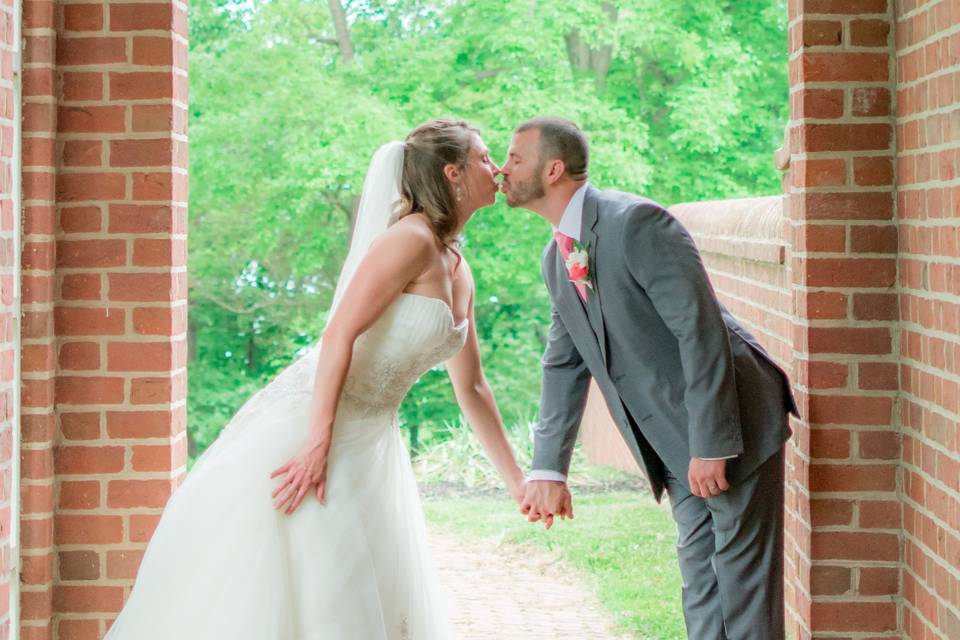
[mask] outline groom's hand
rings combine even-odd
[[[716,497],[730,488],[725,476],[726,459],[709,460],[693,457],[690,461],[688,473],[688,480],[693,494],[703,498]]]
[[[521,512],[528,517],[528,521],[533,522],[543,520],[546,528],[551,528],[555,517],[568,518],[573,518],[572,497],[567,487],[566,483],[552,480],[536,480],[527,483],[525,495],[521,505]]]

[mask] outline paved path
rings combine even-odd
[[[512,545],[498,545],[496,540],[467,541],[445,534],[431,533],[431,543],[435,560],[450,598],[456,627],[461,640],[630,640],[632,636],[612,633],[613,619],[581,580],[563,571],[556,558],[544,551],[518,548]]]

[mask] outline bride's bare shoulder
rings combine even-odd
[[[454,297],[464,296],[468,301],[473,298],[475,287],[475,281],[471,270],[466,258],[462,257],[459,267],[454,275],[453,281]]]
[[[390,226],[377,241],[381,249],[393,250],[420,255],[438,252],[435,235],[426,218],[418,214],[409,214]]]

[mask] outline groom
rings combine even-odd
[[[658,204],[628,193],[597,190],[587,182],[588,144],[578,127],[567,120],[543,117],[530,120],[516,129],[502,173],[508,206],[528,208],[548,220],[556,230],[542,257],[542,271],[552,302],[552,323],[544,356],[540,421],[536,428],[533,467],[522,509],[532,521],[573,515],[566,479],[591,377],[595,379],[632,454],[645,471],[657,500],[668,493],[679,534],[677,549],[683,582],[683,605],[688,637],[695,640],[783,639],[783,445],[790,435],[787,414],[797,412],[786,375],[747,331],[718,303],[693,241],[680,223]]]

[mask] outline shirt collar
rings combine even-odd
[[[573,194],[562,215],[558,225],[555,229],[579,242],[580,237],[583,208],[587,187],[590,183],[586,182]]]

